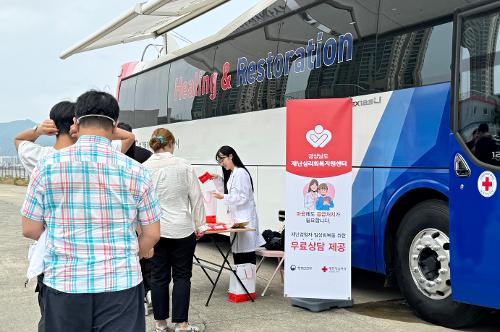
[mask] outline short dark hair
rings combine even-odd
[[[131,126],[127,123],[121,122],[117,125],[117,127],[126,131],[131,132],[133,131]]]
[[[75,116],[77,120],[82,116],[95,115],[102,115],[111,118],[116,122],[119,116],[119,107],[115,98],[111,95],[105,92],[93,90],[89,90],[77,98],[75,109]],[[107,130],[112,129],[113,123],[111,120],[104,117],[84,117],[78,123],[83,126],[93,126],[100,127]]]
[[[58,135],[65,134],[69,134],[71,125],[73,124],[73,119],[75,115],[75,103],[68,101],[63,101],[54,105],[50,111],[49,116],[51,120],[53,120],[58,130]]]
[[[481,123],[478,128],[478,131],[481,133],[485,133],[489,132],[489,127],[487,123]]]

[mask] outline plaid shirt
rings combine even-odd
[[[23,216],[36,222],[44,222],[48,231],[46,255],[44,261],[44,284],[57,290],[68,293],[95,293],[119,291],[138,285],[142,280],[138,254],[138,244],[135,228],[138,223],[145,225],[160,221],[161,210],[147,172],[139,163],[112,149],[110,141],[100,136],[82,136],[75,145],[58,151],[42,159],[34,169],[21,212]]]

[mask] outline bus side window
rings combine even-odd
[[[157,125],[167,123],[167,99],[168,75],[170,65],[165,65],[148,71],[138,76],[135,92],[134,111],[134,121],[136,127],[143,127]]]
[[[121,81],[118,101],[119,101],[120,112],[119,121],[130,124],[135,129],[134,112],[134,98],[137,76],[134,77],[128,78]]]

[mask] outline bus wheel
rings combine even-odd
[[[396,275],[400,289],[411,307],[418,316],[429,322],[452,328],[457,328],[475,324],[482,316],[482,309],[478,307],[456,302],[451,299],[452,288],[450,276],[450,267],[448,206],[446,202],[439,200],[427,200],[416,205],[405,215],[396,235]]]

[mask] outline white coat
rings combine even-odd
[[[227,183],[228,194],[224,194],[224,202],[228,210],[228,214],[233,223],[244,222],[250,222],[246,227],[256,229],[256,232],[251,232],[239,233],[237,239],[234,243],[232,249],[233,253],[238,253],[251,252],[265,243],[264,239],[260,233],[258,225],[258,220],[255,202],[249,174],[245,169],[241,168],[235,167],[230,176]],[[219,177],[213,180],[218,191],[224,193],[223,179]]]

